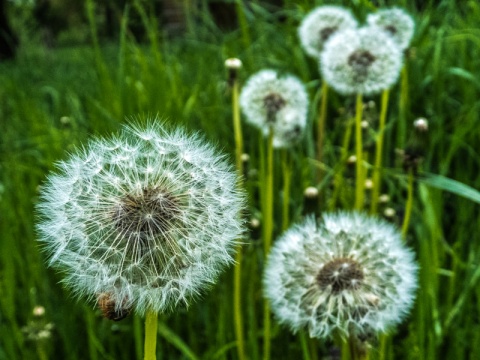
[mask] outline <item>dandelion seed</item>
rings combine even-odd
[[[353,94],[363,94],[370,95],[389,88],[394,85],[398,78],[402,63],[402,54],[401,50],[388,35],[374,27],[367,27],[353,30],[349,29],[335,33],[327,43],[321,57],[320,68],[326,82],[338,92],[346,95]]]
[[[240,97],[240,105],[243,111],[246,116],[246,120],[254,126],[262,130],[263,134],[267,136],[271,127],[274,135],[273,143],[274,147],[286,147],[290,146],[302,136],[306,125],[307,116],[308,98],[306,91],[300,80],[293,76],[289,75],[281,76],[276,72],[272,70],[263,70],[251,76],[242,90]]]
[[[273,312],[281,323],[287,324],[294,332],[306,327],[312,337],[324,338],[337,334],[347,337],[353,335],[358,336],[387,331],[402,320],[411,308],[417,286],[416,275],[417,269],[412,252],[403,245],[400,233],[395,227],[383,220],[358,213],[341,213],[324,215],[323,222],[317,223],[312,216],[287,231],[275,244],[268,259],[263,280],[265,295],[270,301]]]
[[[305,16],[298,30],[298,33],[301,44],[307,54],[313,57],[319,58],[325,44],[332,35],[337,32],[345,29],[356,28],[357,26],[357,22],[349,10],[336,6],[321,6],[313,10]]]
[[[41,218],[38,224],[40,239],[49,258],[49,264],[66,272],[64,282],[78,297],[95,300],[108,319],[119,320],[133,310],[142,315],[148,311],[163,312],[182,304],[187,304],[207,286],[213,283],[223,268],[232,261],[231,255],[236,240],[244,229],[238,215],[243,207],[244,195],[237,190],[235,172],[215,149],[198,136],[190,136],[181,130],[169,133],[159,125],[150,125],[144,128],[137,126],[126,127],[120,135],[111,139],[93,139],[85,148],[71,155],[69,159],[59,164],[57,173],[49,176],[41,191],[41,200],[37,207]]]
[[[403,51],[408,48],[414,33],[415,24],[413,18],[403,9],[394,7],[389,9],[383,9],[367,16],[367,23],[372,26],[376,26],[385,30],[394,40]]]

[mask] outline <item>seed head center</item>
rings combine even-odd
[[[364,81],[368,73],[370,66],[376,61],[376,57],[368,51],[364,50],[357,50],[351,54],[348,58],[348,64],[353,70],[355,74],[357,81]]]
[[[320,30],[319,33],[320,41],[322,45],[332,34],[338,30],[338,27],[336,26],[332,26],[330,27],[325,27]]]
[[[344,290],[353,290],[358,288],[362,284],[364,277],[363,271],[359,263],[352,259],[348,258],[339,258],[331,261],[324,265],[316,277],[317,282],[321,289],[326,289],[330,286],[333,293],[338,293]]]
[[[172,194],[160,188],[144,188],[140,193],[132,194],[127,194],[120,202],[114,214],[114,223],[117,230],[128,236],[135,235],[142,239],[147,239],[152,236],[163,234],[171,228],[180,211],[178,199]]]
[[[286,100],[280,95],[276,93],[271,93],[269,94],[263,98],[263,104],[266,110],[267,114],[267,121],[270,122],[275,122],[275,118],[277,113],[286,105]]]

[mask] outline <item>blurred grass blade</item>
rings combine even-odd
[[[429,186],[442,190],[447,191],[468,199],[477,203],[480,203],[480,192],[473,188],[465,184],[455,180],[439,175],[427,173],[422,173],[418,178],[419,181]]]
[[[163,338],[178,349],[187,358],[193,360],[199,360],[199,359],[181,338],[177,335],[161,321],[159,321],[158,326],[158,331]]]

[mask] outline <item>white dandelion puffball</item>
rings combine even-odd
[[[317,223],[313,217],[308,217],[303,223],[293,226],[275,243],[269,256],[263,279],[265,296],[269,299],[273,312],[281,323],[288,325],[294,332],[307,327],[311,337],[323,338],[338,334],[344,337],[352,335],[370,335],[374,333],[387,331],[402,320],[412,306],[417,285],[416,275],[417,269],[413,253],[403,245],[400,233],[395,227],[384,220],[359,213],[340,212],[324,215],[322,222]]]
[[[368,15],[367,19],[367,23],[372,26],[377,26],[385,30],[394,40],[403,51],[408,48],[414,33],[415,24],[413,18],[401,8],[391,8],[389,9],[383,9]]]
[[[49,176],[42,191],[37,208],[40,218],[37,226],[44,249],[49,256],[49,264],[66,272],[64,282],[78,297],[95,300],[107,317],[117,320],[125,316],[131,309],[142,315],[149,311],[161,312],[170,310],[177,305],[186,304],[205,287],[213,283],[224,267],[232,262],[232,252],[244,227],[238,213],[244,208],[244,194],[238,189],[235,171],[217,151],[198,135],[188,135],[182,130],[166,131],[161,124],[152,123],[144,127],[138,125],[126,127],[119,135],[110,139],[94,139],[59,165],[56,173]]]
[[[320,63],[320,70],[326,82],[338,92],[345,95],[360,94],[370,95],[389,88],[395,84],[399,76],[403,59],[402,51],[389,35],[375,27],[366,27],[358,29],[341,31],[332,36],[325,46]]]
[[[291,75],[281,75],[273,70],[262,70],[251,76],[243,88],[240,95],[240,105],[247,121],[254,126],[262,130],[263,134],[267,136],[271,128],[273,132],[273,143],[274,147],[286,147],[290,146],[302,136],[307,122],[308,96],[304,86],[299,79]]]
[[[320,6],[308,13],[302,21],[298,29],[298,35],[302,46],[306,53],[312,57],[319,58],[325,43],[335,32],[347,29],[356,28],[358,25],[356,20],[350,11],[344,8],[337,6]]]

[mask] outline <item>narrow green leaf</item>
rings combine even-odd
[[[429,186],[442,190],[447,191],[466,198],[480,204],[480,191],[477,190],[465,184],[455,180],[439,175],[427,173],[423,173],[418,177],[418,181],[419,181]]]
[[[158,323],[158,331],[162,337],[182,352],[183,355],[187,358],[193,360],[197,360],[199,359],[181,338],[163,323],[160,320]]]

